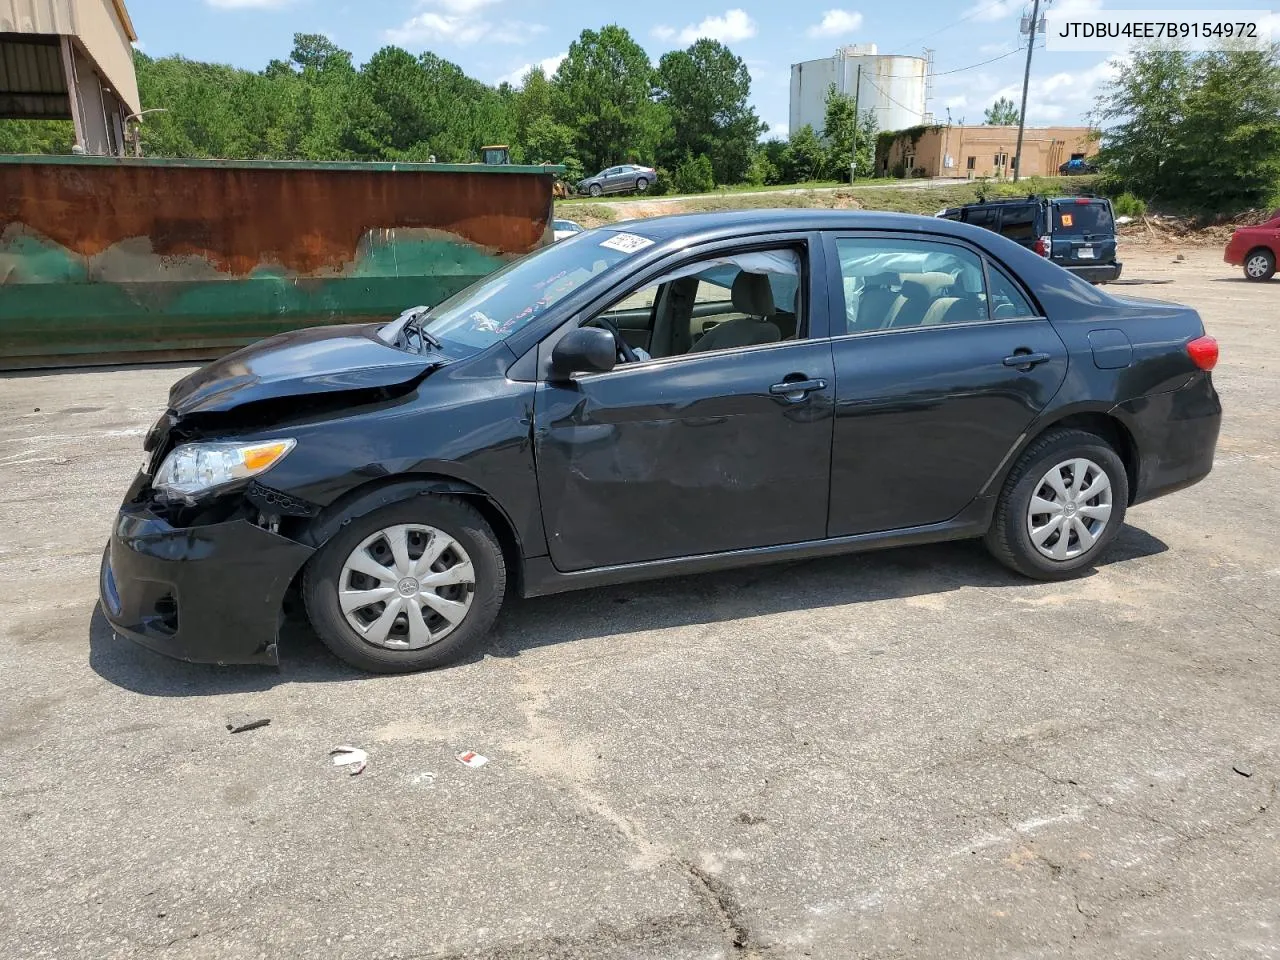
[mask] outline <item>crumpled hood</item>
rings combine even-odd
[[[169,406],[174,415],[226,411],[252,402],[295,396],[392,387],[407,383],[448,360],[438,353],[415,354],[386,344],[375,336],[382,324],[357,324],[305,328],[273,336],[216,360],[177,382],[170,390]]]

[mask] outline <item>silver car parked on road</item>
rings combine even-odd
[[[608,193],[638,192],[643,194],[656,182],[657,172],[654,168],[631,164],[610,167],[591,177],[585,178],[577,184],[577,192],[598,196]]]

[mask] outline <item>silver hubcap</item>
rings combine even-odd
[[[1266,273],[1269,265],[1266,257],[1262,255],[1256,255],[1248,260],[1246,268],[1250,276],[1259,277]]]
[[[1103,469],[1089,459],[1071,459],[1057,464],[1042,477],[1031,499],[1027,515],[1027,528],[1033,544],[1042,555],[1057,561],[1070,560],[1085,554],[1094,546],[1109,522],[1112,510],[1112,490],[1109,478]]]
[[[412,524],[387,527],[368,537],[354,549],[343,565],[338,586],[339,603],[349,625],[369,643],[389,649],[418,649],[440,641],[462,623],[470,609],[475,589],[475,571],[468,555],[459,542],[434,527]]]

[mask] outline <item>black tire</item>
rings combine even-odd
[[[649,184],[648,178],[643,177],[638,177],[636,183],[636,190],[641,193],[643,193],[647,191]]]
[[[430,494],[391,504],[347,522],[314,556],[305,570],[302,591],[309,620],[319,637],[334,654],[352,666],[375,673],[407,673],[439,667],[458,661],[483,643],[499,611],[505,594],[506,570],[501,548],[491,529],[480,513],[460,498]],[[476,574],[470,609],[460,623],[440,640],[418,650],[394,650],[368,643],[347,621],[338,599],[338,582],[347,559],[365,538],[394,524],[425,524],[439,529],[459,543],[468,554]]]
[[[1246,279],[1255,282],[1265,282],[1271,280],[1276,271],[1276,260],[1274,255],[1268,248],[1260,247],[1249,252],[1244,259],[1243,271]],[[1251,272],[1251,264],[1254,264],[1255,260],[1261,260],[1262,271],[1257,271],[1255,266],[1255,272]]]
[[[992,555],[1005,566],[1034,579],[1050,581],[1069,579],[1084,568],[1091,567],[1106,550],[1123,524],[1129,497],[1128,476],[1120,456],[1105,440],[1094,434],[1077,429],[1057,428],[1048,431],[1036,439],[1020,456],[1005,482],[985,542]],[[1055,464],[1077,458],[1090,460],[1107,475],[1111,490],[1111,512],[1093,545],[1072,559],[1056,560],[1045,556],[1033,543],[1028,525],[1028,512],[1042,480]]]
[[[603,191],[601,185],[597,183],[594,183],[589,186],[589,192],[592,197],[600,197]]]

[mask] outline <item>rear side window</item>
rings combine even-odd
[[[1036,219],[1036,207],[1029,205],[1024,206],[1008,206],[1004,208],[1000,232],[1005,237],[1017,241],[1033,240],[1037,235],[1035,223]]]
[[[1011,279],[988,261],[989,295],[992,319],[1010,319],[1037,316],[1037,313]]]
[[[976,226],[988,229],[995,229],[999,218],[999,209],[987,207],[975,207],[965,211],[965,221]]]
[[[1069,235],[1100,234],[1114,234],[1114,221],[1108,205],[1103,202],[1069,203],[1054,204],[1054,233]]]
[[[845,307],[846,334],[950,325],[986,321],[989,317],[983,266],[977,254],[953,244],[911,239],[850,237],[836,239]]]

